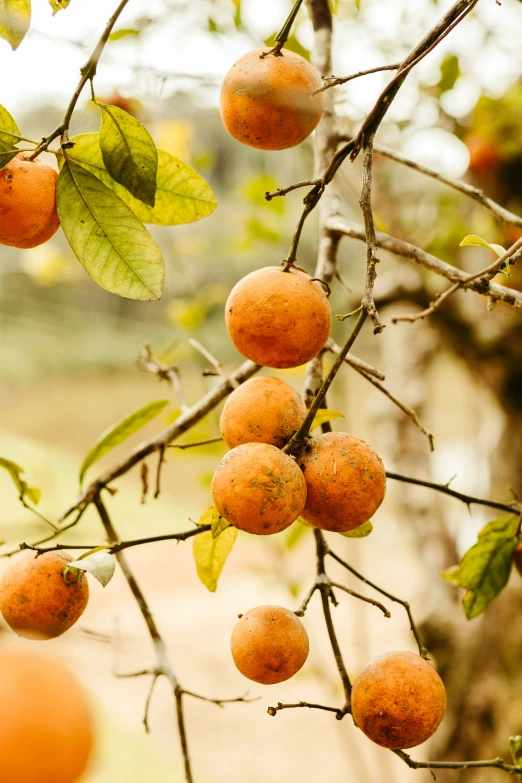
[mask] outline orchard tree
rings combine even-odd
[[[214,699],[194,692],[179,681],[158,625],[125,555],[125,550],[161,540],[192,541],[200,581],[213,592],[239,531],[264,537],[293,527],[296,536],[314,535],[317,570],[298,608],[263,605],[245,609],[231,633],[231,658],[244,677],[267,686],[288,680],[306,664],[309,648],[305,614],[310,601],[318,596],[344,697],[339,704],[276,701],[267,711],[272,718],[288,709],[324,710],[337,720],[349,719],[373,742],[391,751],[414,770],[490,768],[522,778],[522,736],[509,738],[512,758],[418,761],[405,751],[431,738],[442,720],[447,706],[446,691],[406,598],[384,590],[337,554],[335,536],[365,538],[377,524],[388,481],[402,482],[503,513],[488,523],[460,562],[443,572],[444,579],[465,591],[461,606],[468,621],[485,612],[506,586],[513,564],[522,573],[522,509],[518,498],[501,502],[462,494],[448,486],[386,470],[377,451],[353,435],[332,431],[331,423],[343,413],[327,408],[326,397],[345,362],[388,397],[424,434],[426,450],[433,449],[434,439],[414,410],[384,387],[382,372],[350,352],[365,324],[382,340],[384,308],[409,298],[418,306],[413,314],[394,314],[391,322],[430,320],[441,330],[454,330],[456,343],[480,366],[482,346],[452,304],[461,291],[477,298],[481,319],[495,319],[497,307],[508,306],[516,317],[522,306],[522,293],[510,283],[522,254],[522,237],[512,234],[504,246],[470,233],[459,238],[461,247],[480,246],[492,255],[489,263],[472,273],[396,236],[376,230],[373,203],[374,161],[384,156],[479,203],[507,227],[522,227],[522,218],[472,184],[451,179],[373,142],[391,105],[413,69],[474,12],[479,0],[457,0],[403,60],[343,77],[332,76],[332,11],[327,0],[308,0],[307,7],[315,34],[311,63],[287,47],[303,0],[298,0],[272,44],[247,53],[230,68],[221,90],[221,114],[225,127],[238,143],[265,150],[288,150],[315,134],[313,177],[266,192],[268,202],[305,188],[303,207],[285,258],[242,277],[231,291],[223,313],[231,341],[246,360],[232,373],[194,340],[220,380],[192,407],[185,403],[178,370],[144,348],[141,368],[170,383],[180,398],[182,414],[163,431],[140,444],[118,463],[86,482],[95,463],[162,412],[168,402],[159,399],[127,415],[100,437],[79,468],[80,493],[55,521],[38,512],[39,490],[28,483],[21,466],[5,457],[0,462],[16,486],[21,503],[49,525],[49,534],[39,541],[20,543],[0,582],[0,611],[17,634],[36,640],[58,637],[77,621],[88,603],[87,571],[106,587],[118,563],[141,612],[152,642],[155,663],[137,674],[151,677],[151,693],[160,676],[172,687],[187,782],[194,780],[185,721],[185,706],[194,698],[217,704],[249,701],[246,697]],[[116,93],[105,102],[96,96],[96,74],[107,44],[129,0],[121,0],[87,62],[61,122],[38,141],[25,137],[7,108],[0,107],[0,243],[24,249],[45,244],[61,227],[74,253],[92,280],[111,294],[136,300],[157,300],[162,294],[165,271],[161,251],[143,224],[176,225],[205,219],[217,206],[211,188],[197,172],[156,145],[129,102]],[[140,465],[144,496],[148,493],[147,457],[157,457],[154,496],[159,497],[166,454],[171,447],[196,448],[223,439],[230,450],[216,466],[212,482],[213,504],[187,532],[122,541],[109,509],[118,479]],[[44,780],[38,753],[50,734],[44,704],[47,678],[71,676],[50,670],[37,657],[25,664],[33,679],[26,683],[17,661],[4,655],[0,669],[2,704],[20,700],[32,721],[21,728],[31,752],[21,753],[16,743],[0,734],[0,746],[15,766],[1,780],[75,782],[85,767],[93,740],[82,697],[76,697],[69,720],[76,730],[60,740],[60,748],[73,759],[64,778],[60,757],[52,747]],[[411,629],[413,651],[393,651],[369,661],[352,683],[336,633],[332,610],[342,592],[389,617],[391,603],[402,606]],[[365,282],[361,291],[346,297],[346,314],[336,316],[347,328],[342,346],[332,341],[330,293],[344,282],[338,266],[338,250],[345,236],[366,244]],[[334,87],[379,71],[391,72],[389,80],[355,133],[347,133],[335,110]],[[380,251],[392,253],[443,279],[443,287],[434,296],[424,275],[416,287],[396,286],[375,296]],[[338,173],[358,159],[362,162],[361,226],[346,220],[340,208]],[[30,0],[0,0],[0,35],[16,50],[30,26]],[[69,544],[61,537],[78,524],[89,507],[96,508],[107,542],[104,546]],[[98,133],[70,135],[70,125],[84,89],[89,89],[102,124]],[[477,176],[502,163],[502,153],[486,139],[468,134],[472,170]],[[312,275],[299,266],[300,243],[312,212],[318,212],[318,261]],[[216,438],[180,444],[176,441],[227,398]],[[255,375],[263,368],[294,368],[308,363],[303,397],[281,379]],[[327,567],[333,560],[372,591],[372,598],[331,579]],[[55,154],[59,173],[40,159],[43,152]],[[49,703],[54,721],[66,708],[58,701]],[[67,8],[69,0],[50,0],[54,12]],[[331,367],[324,368],[328,352],[336,357]]]

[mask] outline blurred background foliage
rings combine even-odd
[[[231,370],[241,361],[225,333],[223,309],[231,285],[251,270],[283,259],[301,207],[300,191],[267,203],[264,192],[312,176],[312,143],[283,153],[267,153],[240,146],[224,132],[217,109],[220,80],[236,58],[252,47],[271,43],[290,7],[290,0],[156,0],[146,4],[132,3],[109,44],[97,77],[98,96],[131,112],[146,124],[158,145],[187,162],[209,181],[220,206],[200,224],[151,230],[166,256],[167,274],[163,300],[145,304],[112,297],[91,282],[59,233],[43,247],[23,252],[3,247],[0,254],[0,442],[2,454],[24,466],[29,482],[43,489],[42,510],[55,519],[75,496],[80,461],[105,428],[141,404],[172,394],[172,406],[141,435],[154,433],[180,412],[174,393],[137,369],[135,363],[144,340],[179,367],[189,405],[215,383],[201,374],[209,365],[187,342],[194,336]],[[334,424],[370,441],[391,470],[446,483],[466,492],[503,500],[522,495],[522,327],[519,313],[499,303],[490,313],[482,297],[460,292],[425,323],[391,325],[390,317],[423,308],[446,284],[423,270],[382,252],[376,295],[387,329],[378,339],[365,331],[354,352],[386,373],[386,387],[416,410],[435,437],[436,451],[430,455],[426,439],[390,401],[347,367],[337,379],[328,404],[347,415]],[[517,577],[491,610],[468,626],[461,613],[457,591],[438,578],[441,570],[455,563],[493,513],[464,507],[421,489],[392,486],[369,539],[334,542],[339,551],[394,593],[410,599],[449,691],[450,709],[437,738],[417,757],[480,758],[506,753],[508,735],[522,732],[522,635],[517,613],[522,590]],[[522,6],[518,0],[486,1],[409,76],[379,133],[379,142],[451,177],[463,177],[514,212],[522,212],[522,47]],[[308,624],[314,650],[308,670],[258,704],[217,711],[210,705],[189,705],[195,764],[209,781],[323,780],[340,783],[350,774],[360,781],[430,780],[428,773],[409,771],[388,753],[372,747],[349,726],[314,715],[280,715],[275,726],[266,716],[266,705],[276,700],[335,700],[338,688],[320,616],[311,610]],[[195,690],[245,689],[228,656],[228,635],[236,614],[260,603],[292,603],[312,579],[313,549],[307,533],[300,540],[292,531],[264,541],[241,536],[214,597],[198,584],[187,545],[144,548],[131,556],[189,687]],[[476,234],[507,247],[520,236],[520,229],[500,224],[481,206],[443,185],[377,155],[374,196],[377,227],[472,272],[491,261],[487,249],[458,247],[465,234]],[[60,121],[71,81],[106,18],[106,3],[77,0],[53,22],[38,16],[32,33],[16,55],[0,51],[0,67],[12,67],[13,79],[0,86],[0,98],[28,135],[37,139]],[[107,640],[119,615],[124,652],[140,667],[148,654],[147,640],[123,583],[116,582],[103,596],[96,590],[84,628],[55,643],[84,675],[115,716],[137,727],[146,693],[146,683],[112,681]],[[335,76],[400,60],[449,4],[438,0],[337,0],[331,4],[335,15]],[[123,478],[112,504],[116,527],[128,538],[186,528],[209,504],[209,480],[224,446],[217,444],[201,450],[169,453],[160,500],[141,505],[138,475]],[[396,611],[388,628],[365,607],[344,604],[336,616],[352,674],[375,653],[411,644],[405,619]],[[378,73],[336,89],[336,101],[343,132],[351,133],[370,109],[388,76]],[[364,245],[345,239],[338,253],[342,280],[333,287],[333,313],[349,312],[360,296],[364,274]],[[12,543],[43,534],[43,526],[20,507],[7,477],[0,476],[3,501],[0,536]],[[360,161],[344,165],[338,176],[343,216],[359,223]],[[153,728],[173,756],[178,756],[169,693],[161,689],[153,704]],[[298,264],[313,271],[317,248],[315,215],[311,215],[300,245]],[[312,44],[311,22],[303,9],[288,45],[307,58]],[[500,782],[502,772],[440,772],[440,781]],[[95,516],[89,514],[67,541],[101,541]],[[217,435],[219,414],[216,410],[183,439],[187,442]],[[86,101],[75,118],[74,133],[96,130],[96,114]],[[300,388],[305,368],[276,373]],[[522,272],[516,266],[506,284],[522,290]],[[348,325],[335,322],[333,337],[341,343]],[[265,745],[262,764],[251,765],[252,751]],[[132,445],[132,440],[103,461],[109,465]],[[42,75],[34,72],[34,57],[40,58]]]

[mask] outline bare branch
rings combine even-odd
[[[412,260],[417,264],[454,283],[458,282],[462,284],[462,288],[472,290],[482,295],[490,297],[495,301],[502,301],[518,309],[522,309],[522,293],[518,291],[492,282],[479,279],[469,280],[469,276],[460,269],[449,264],[416,246],[382,232],[376,232],[377,246],[398,256]],[[348,223],[340,219],[336,218],[330,221],[329,226],[330,230],[360,241],[366,241],[365,231],[362,226]]]
[[[343,709],[301,701],[300,702],[292,704],[283,704],[279,701],[276,707],[268,707],[267,712],[270,716],[275,717],[277,712],[285,709],[302,708],[318,709],[335,713],[337,719],[340,720],[348,713]]]
[[[459,492],[450,488],[449,484],[439,484],[410,477],[387,471],[386,474],[387,478],[405,483],[429,488],[459,500],[468,506],[473,505],[480,505],[512,513],[519,513],[518,503],[515,499],[511,505],[506,504],[479,498]]]
[[[189,343],[209,361],[215,369],[217,374],[227,380],[234,389],[240,385],[238,381],[233,377],[227,374],[222,363],[217,360],[200,342],[193,338],[189,338]]]
[[[373,145],[371,139],[364,148],[363,161],[363,181],[361,195],[359,203],[364,216],[367,251],[365,286],[362,302],[362,306],[372,321],[375,335],[382,332],[384,327],[379,318],[373,297],[374,286],[377,275],[376,266],[379,261],[376,255],[377,246],[372,206]]]
[[[520,775],[522,772],[522,767],[507,764],[500,758],[488,760],[453,762],[441,762],[419,761],[413,760],[406,752],[399,750],[391,751],[400,758],[412,769],[426,769],[430,770],[437,769],[468,769],[488,767],[499,769],[513,775]]]
[[[333,87],[342,85],[358,78],[368,75],[380,72],[399,69],[401,65],[401,62],[388,65],[379,66],[366,70],[362,70],[356,73],[343,77],[337,77],[333,76],[327,77],[323,77],[325,83],[322,87],[315,90],[312,94],[314,95],[318,93],[323,92]]]

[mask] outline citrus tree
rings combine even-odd
[[[331,422],[344,414],[328,407],[326,397],[345,363],[390,398],[424,435],[426,450],[433,449],[434,439],[415,411],[384,387],[380,371],[351,352],[362,329],[370,327],[377,341],[385,328],[381,309],[405,298],[404,290],[375,295],[380,252],[393,253],[443,280],[434,294],[428,278],[409,292],[417,307],[414,313],[394,315],[391,322],[429,320],[451,330],[451,306],[463,290],[476,298],[482,318],[495,319],[497,306],[507,306],[515,317],[522,306],[522,293],[510,282],[522,253],[522,237],[512,233],[503,245],[467,232],[454,247],[480,246],[491,255],[488,263],[470,273],[427,250],[376,228],[373,187],[375,161],[385,157],[477,202],[510,229],[522,227],[522,218],[472,184],[449,178],[375,142],[388,110],[414,68],[474,12],[480,0],[455,1],[403,60],[341,77],[332,76],[333,15],[328,0],[309,0],[307,7],[314,33],[311,63],[289,47],[302,0],[297,0],[281,30],[265,48],[254,49],[231,66],[221,90],[221,114],[225,127],[237,142],[262,150],[289,150],[313,135],[314,160],[312,177],[265,192],[269,203],[304,189],[303,206],[285,257],[240,278],[230,293],[223,315],[230,340],[246,360],[232,373],[195,340],[219,381],[192,407],[185,403],[177,368],[144,348],[141,367],[171,384],[180,398],[182,412],[167,428],[135,447],[127,456],[93,478],[96,462],[163,412],[167,400],[155,400],[123,417],[98,439],[79,467],[79,494],[56,519],[46,519],[38,510],[40,495],[19,465],[5,456],[0,463],[12,478],[22,504],[50,526],[46,537],[14,547],[0,586],[0,611],[18,635],[42,641],[65,633],[80,617],[88,602],[87,572],[107,586],[118,563],[142,614],[152,642],[155,663],[137,674],[151,677],[151,693],[159,677],[165,677],[172,688],[187,782],[197,779],[191,765],[184,707],[195,697],[223,706],[227,701],[249,701],[246,697],[211,699],[180,683],[153,613],[126,558],[125,550],[161,540],[192,541],[200,581],[213,592],[239,531],[263,537],[291,529],[294,537],[314,535],[317,571],[298,608],[259,605],[241,615],[231,633],[231,655],[244,677],[267,686],[288,680],[306,664],[310,644],[303,619],[311,599],[319,598],[344,698],[339,704],[273,702],[268,715],[299,708],[328,711],[337,720],[349,719],[373,742],[391,751],[413,769],[490,768],[521,777],[522,737],[508,738],[512,758],[420,761],[405,752],[433,736],[446,712],[447,696],[406,597],[386,591],[337,554],[335,537],[362,538],[372,534],[389,480],[420,486],[428,493],[443,493],[469,506],[481,505],[502,513],[487,524],[462,559],[442,574],[447,581],[464,591],[462,610],[468,621],[485,612],[506,586],[513,564],[522,573],[522,511],[518,498],[502,502],[466,495],[444,485],[387,471],[377,451],[355,436],[333,431]],[[126,34],[116,26],[129,0],[121,0],[87,61],[60,123],[37,140],[26,137],[6,107],[0,107],[0,243],[22,249],[43,245],[61,228],[74,253],[92,280],[111,295],[136,300],[156,300],[162,296],[165,270],[161,251],[144,224],[167,226],[199,221],[218,206],[208,183],[187,164],[158,148],[128,102],[100,100],[96,93],[96,74],[110,37]],[[153,496],[161,493],[161,475],[168,448],[198,448],[221,439],[230,449],[214,468],[211,505],[186,532],[122,541],[109,507],[118,479],[140,465],[144,496],[149,484],[146,458],[157,457]],[[369,662],[352,683],[336,633],[332,610],[343,592],[388,616],[391,602],[403,607],[416,651],[390,652]],[[348,134],[335,109],[334,87],[379,71],[390,72],[387,84],[356,131]],[[346,332],[341,346],[332,340],[330,294],[343,283],[337,255],[345,237],[366,246],[365,280],[362,289],[345,297],[347,313],[336,315]],[[16,50],[30,26],[30,0],[0,0],[0,35]],[[360,160],[362,224],[347,221],[340,210],[339,171]],[[65,536],[92,506],[97,511],[107,544],[68,544]],[[72,135],[69,130],[81,96],[88,88],[100,118],[100,132]],[[176,442],[225,399],[218,435],[206,441]],[[318,257],[313,273],[299,266],[300,246],[312,212],[318,215]],[[278,378],[256,374],[263,368],[292,368],[308,364],[303,396]],[[477,138],[469,143],[475,172],[499,165],[500,152]],[[360,594],[329,575],[327,565],[333,561],[367,586],[372,595]],[[38,743],[33,753],[23,757],[24,770],[9,769],[8,780],[34,780]],[[83,738],[80,759],[86,765],[91,742],[83,713],[77,716]],[[73,783],[83,771],[72,764],[63,783]],[[6,659],[0,676],[12,680],[13,662]],[[56,168],[41,161],[42,153],[55,154]],[[66,8],[70,2],[50,0],[54,13]],[[49,781],[58,779],[50,755]],[[328,368],[324,359],[329,353],[336,357]]]

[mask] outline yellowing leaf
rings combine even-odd
[[[158,164],[158,154],[152,138],[146,128],[136,119],[120,108],[111,105],[99,104],[102,115],[102,123],[100,135],[100,145],[103,161],[110,176],[136,198],[154,208],[156,189],[156,180]]]
[[[111,33],[109,37],[109,41],[118,41],[124,38],[138,36],[141,31],[137,29],[131,28],[123,28],[118,30]]]
[[[7,471],[10,475],[18,491],[21,500],[28,499],[34,504],[36,505],[40,502],[41,493],[39,489],[35,487],[30,487],[22,477],[25,470],[16,463],[4,458],[0,458],[0,467]]]
[[[312,430],[325,423],[332,420],[340,418],[344,418],[344,414],[338,411],[331,410],[325,409],[320,409],[317,413],[313,421],[310,429]]]
[[[53,17],[59,11],[67,8],[72,0],[48,0],[51,7],[53,11]]]
[[[503,247],[497,244],[487,242],[480,237],[476,235],[467,235],[460,244],[460,246],[470,246],[472,245],[485,247],[495,252],[498,257],[500,257],[504,255],[506,251]]]
[[[12,50],[16,50],[24,38],[30,26],[31,14],[31,0],[0,0],[0,38],[4,38],[11,46]]]
[[[92,465],[107,453],[154,419],[168,404],[169,400],[159,400],[150,403],[138,409],[119,422],[107,429],[102,435],[96,444],[86,456],[80,470],[80,474],[79,479],[81,484],[88,468]]]
[[[193,540],[193,554],[199,579],[211,593],[216,591],[218,580],[224,565],[234,545],[237,535],[236,527],[228,526],[217,538],[213,538],[212,531],[206,531],[195,536]]]
[[[362,538],[366,537],[372,533],[373,529],[373,524],[370,520],[349,531],[344,532],[340,533],[345,537],[350,538]]]
[[[93,280],[104,289],[123,297],[138,300],[158,300],[162,294],[165,269],[161,251],[143,225],[127,205],[111,190],[88,171],[72,162],[68,162],[62,167],[57,184],[57,208],[63,230],[76,256]]]
[[[198,525],[211,525],[212,538],[217,538],[225,529],[229,527],[231,523],[222,516],[220,514],[218,510],[214,506],[207,509],[201,516],[198,522]]]
[[[181,161],[163,150],[158,150],[157,190],[154,209],[136,199],[123,187],[113,180],[108,173],[103,162],[99,140],[99,134],[91,133],[72,137],[75,147],[68,152],[68,159],[79,164],[98,178],[127,204],[138,218],[144,222],[161,225],[174,225],[195,222],[211,214],[217,205],[214,195],[205,180],[192,169]]]

